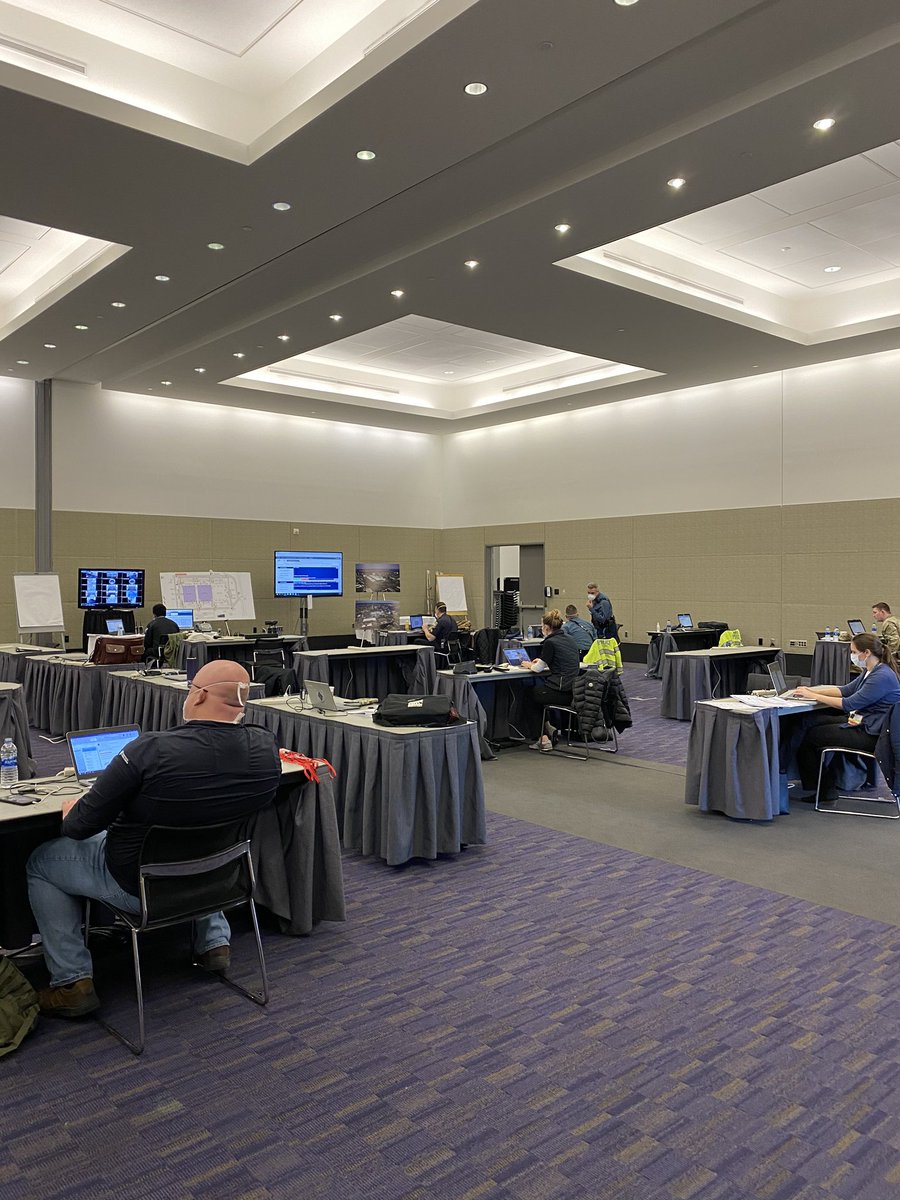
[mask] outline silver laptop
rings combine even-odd
[[[92,784],[114,758],[134,739],[140,736],[140,728],[135,725],[69,732],[66,736],[70,755],[77,779],[83,784]]]
[[[858,619],[850,619],[847,621],[848,629],[853,638],[866,632],[865,626],[862,620]]]
[[[795,689],[787,687],[786,681],[783,673],[780,667],[777,663],[770,663],[767,668],[774,689],[776,694],[779,698],[793,698],[795,693]]]
[[[322,713],[339,713],[357,710],[369,701],[349,700],[334,696],[329,685],[314,680],[305,680],[303,684],[312,707]]]

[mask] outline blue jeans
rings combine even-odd
[[[93,975],[92,959],[82,935],[83,915],[82,898],[88,897],[134,913],[140,912],[140,899],[121,888],[106,866],[106,831],[80,841],[63,837],[42,844],[31,854],[26,868],[30,903],[42,938],[44,954],[53,986],[62,986]],[[197,955],[230,942],[230,928],[222,912],[195,921],[194,951]]]

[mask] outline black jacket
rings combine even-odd
[[[601,671],[594,667],[590,667],[580,673],[573,686],[573,706],[578,714],[580,733],[586,738],[598,741],[606,740],[605,731],[613,727],[620,733],[633,724],[623,683],[617,672],[612,668]]]

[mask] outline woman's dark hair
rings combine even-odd
[[[545,612],[543,616],[543,624],[550,628],[554,632],[562,627],[563,621],[563,617],[561,613],[558,609],[553,609]]]
[[[864,633],[854,636],[851,640],[851,646],[857,650],[874,656],[881,662],[889,666],[900,679],[900,665],[890,649],[880,638],[874,635]]]

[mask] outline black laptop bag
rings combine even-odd
[[[378,724],[388,726],[418,725],[425,726],[444,726],[462,721],[459,714],[453,706],[449,696],[439,695],[428,695],[390,694],[383,699],[373,716],[373,721]]]

